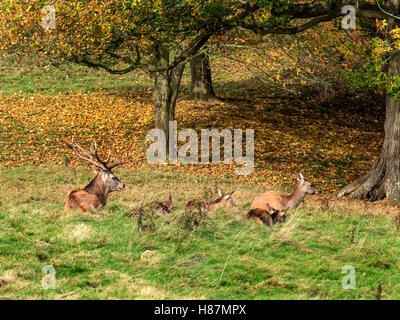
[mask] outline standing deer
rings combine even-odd
[[[291,209],[296,208],[303,200],[307,194],[319,194],[319,192],[311,182],[305,180],[303,175],[300,173],[296,173],[298,183],[295,189],[291,195],[285,195],[272,191],[268,191],[254,200],[251,206],[252,210],[245,217],[246,220],[251,217],[255,217],[258,223],[264,223],[270,225],[271,221],[276,223],[286,221],[286,212]],[[269,214],[271,218],[267,218]]]
[[[112,169],[122,164],[122,162],[115,163],[111,165],[108,164],[110,159],[110,153],[106,161],[101,160],[97,152],[97,150],[95,142],[89,152],[78,145],[72,140],[71,144],[66,143],[68,147],[72,149],[75,154],[81,159],[89,162],[89,166],[95,175],[91,182],[82,190],[72,190],[66,200],[65,209],[81,210],[85,212],[103,207],[106,204],[108,195],[112,192],[117,191],[122,191],[126,186],[112,173]]]
[[[218,208],[223,207],[230,208],[234,212],[239,212],[239,210],[236,206],[231,196],[234,192],[233,190],[231,193],[225,194],[221,188],[218,188],[218,198],[214,200],[209,202],[204,200],[196,199],[190,201],[186,203],[185,209],[188,211],[199,209],[203,212],[210,212]],[[200,208],[197,207],[200,205]]]

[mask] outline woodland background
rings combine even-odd
[[[124,74],[111,74],[102,68],[92,68],[63,59],[54,59],[59,49],[48,37],[42,41],[52,44],[46,52],[33,28],[20,29],[20,21],[29,26],[39,22],[41,1],[31,7],[13,11],[2,10],[0,16],[16,28],[1,28],[0,94],[0,298],[8,299],[400,299],[400,247],[399,240],[400,218],[398,202],[385,199],[374,202],[336,197],[339,190],[369,171],[379,156],[383,146],[386,94],[398,95],[398,78],[388,82],[385,67],[387,51],[397,47],[398,30],[384,19],[357,20],[357,30],[344,31],[340,26],[340,17],[295,34],[260,35],[241,28],[218,32],[209,39],[199,52],[209,57],[215,97],[206,101],[194,97],[191,88],[190,58],[186,60],[174,116],[178,123],[178,129],[191,128],[198,130],[208,128],[255,129],[255,172],[244,177],[234,175],[235,166],[219,165],[148,165],[145,158],[147,132],[154,127],[153,81],[146,70],[137,70]],[[89,183],[92,174],[64,145],[72,137],[86,147],[95,139],[103,155],[110,151],[114,157],[127,163],[114,173],[126,184],[126,190],[111,197],[106,207],[94,213],[64,212],[64,202],[68,192]],[[297,209],[290,212],[286,223],[267,228],[242,219],[254,198],[268,189],[290,193],[295,186],[295,170],[300,171],[322,191],[321,195],[310,197]],[[212,200],[218,185],[228,192],[236,189],[234,199],[241,212],[237,214],[221,209],[201,218],[185,216],[184,203],[196,197]],[[143,231],[139,231],[137,217],[130,213],[142,203],[166,199],[171,191],[176,211],[164,216],[145,215]],[[64,52],[97,52],[97,38],[91,43],[94,28],[85,33],[77,31],[62,40]],[[42,267],[52,265],[56,270],[57,286],[55,290],[43,290],[41,283],[43,278]],[[357,269],[357,285],[355,290],[344,290],[342,268],[348,264]],[[112,10],[102,17],[106,36],[112,22],[131,28]],[[214,19],[202,11],[204,1],[189,1],[196,8],[192,23],[204,23],[203,18]],[[94,9],[78,11],[73,17],[90,25],[92,15],[87,13],[102,7],[95,1],[90,1]],[[175,24],[171,22],[171,29],[158,31],[157,35],[174,37]],[[171,19],[157,8],[152,19]],[[144,25],[141,31],[149,38],[155,34]],[[388,49],[387,34],[394,38],[394,47]],[[141,46],[148,49],[148,39],[142,39]],[[287,23],[286,19],[276,19],[275,24]],[[80,1],[70,1],[70,5],[79,5]],[[112,67],[126,67],[123,62]],[[166,1],[145,1],[158,4]]]

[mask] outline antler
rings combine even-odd
[[[88,151],[82,148],[82,147],[75,143],[73,137],[72,139],[72,143],[70,144],[66,142],[66,145],[73,150],[76,155],[80,158],[91,163],[92,164],[104,170],[109,171],[118,166],[123,164],[123,162],[118,162],[111,165],[108,165],[111,155],[111,151],[109,154],[107,158],[105,161],[101,159],[97,152],[97,146],[95,142],[92,145],[92,150]],[[81,155],[84,154],[85,156]]]

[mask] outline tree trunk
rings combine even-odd
[[[373,201],[379,200],[387,197],[389,200],[400,201],[400,102],[388,93],[386,101],[385,136],[382,150],[379,158],[372,168],[367,174],[341,190],[337,197],[348,195],[353,197],[367,199]],[[400,55],[397,51],[390,55],[388,66],[388,76],[392,77],[400,75]],[[398,15],[399,11],[398,5],[393,6],[398,0],[392,0],[392,9]],[[393,20],[388,23],[389,26],[394,27]]]
[[[184,68],[184,64],[180,64],[171,70],[167,70],[169,63],[169,51],[164,48],[159,48],[156,62],[154,66],[158,68],[165,68],[165,70],[152,72],[153,86],[154,123],[154,127],[163,130],[167,139],[167,147],[169,140],[169,122],[174,120],[176,103],[179,91],[182,76]]]
[[[216,97],[212,84],[211,70],[210,65],[209,57],[206,53],[202,53],[192,58],[191,63],[191,78],[192,80],[191,89],[194,99],[199,100],[208,101],[212,101],[216,100],[220,102],[221,100]]]
[[[340,197],[347,195],[358,198],[367,199],[373,201],[379,200],[386,197],[391,200],[400,201],[400,101],[395,100],[392,96],[388,96],[386,100],[385,139],[380,157],[369,172],[364,176],[342,189],[338,195]],[[400,65],[400,55],[397,54],[396,63],[391,62],[392,68],[395,63],[399,69]]]

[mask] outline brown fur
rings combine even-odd
[[[276,218],[277,212],[272,215],[266,210],[260,209],[252,209],[244,218],[244,220],[247,220],[251,218],[255,218],[256,222],[260,224],[263,224],[268,226],[272,226],[272,225],[277,223],[278,221]]]
[[[87,212],[98,208],[103,205],[102,204],[98,197],[83,190],[72,190],[66,200],[65,210],[69,210],[67,209],[76,210],[82,210],[83,212]]]
[[[65,209],[80,210],[86,212],[100,208],[106,204],[106,199],[108,194],[107,190],[104,190],[104,187],[101,181],[100,173],[97,173],[90,183],[82,190],[75,190],[71,191],[66,200]],[[95,166],[90,168],[95,172],[97,172]]]
[[[297,174],[298,183],[295,189],[291,195],[286,195],[282,194],[272,191],[268,191],[255,199],[250,207],[253,209],[261,209],[266,211],[272,214],[276,213],[277,220],[284,216],[289,209],[296,208],[304,198],[308,194],[319,194],[318,190],[309,182],[304,179],[303,175]]]
[[[174,209],[173,203],[172,200],[172,196],[170,192],[169,197],[170,198],[166,201],[162,202],[152,202],[151,205],[154,205],[157,211],[167,214],[172,213]]]
[[[207,201],[198,199],[194,199],[192,200],[187,202],[185,207],[186,211],[191,211],[200,209],[201,212],[207,212],[209,209],[209,204]]]
[[[283,222],[287,219],[278,217],[278,212],[271,214],[266,210],[260,209],[253,209],[242,219],[247,220],[251,218],[254,218],[258,224],[265,224],[265,225],[270,227],[275,224],[279,222]]]
[[[256,198],[252,203],[251,208],[254,209],[261,209],[271,213],[271,209],[280,213],[281,216],[285,214],[288,209],[288,201],[290,200],[290,196],[286,195],[283,195],[273,191],[269,191]]]
[[[226,194],[221,190],[223,189],[218,188],[219,197],[216,199],[210,202],[203,200],[199,199],[195,199],[190,201],[186,203],[185,209],[188,211],[197,210],[199,209],[198,207],[200,206],[200,211],[203,212],[210,212],[218,208],[224,207],[232,209],[235,212],[239,212],[238,208],[237,208],[232,199],[231,196],[234,192],[228,193],[230,194]]]
[[[66,200],[65,210],[80,210],[86,212],[97,209],[104,206],[107,202],[107,198],[110,192],[115,191],[120,191],[124,189],[124,185],[118,178],[116,183],[122,185],[116,190],[110,189],[110,186],[103,182],[101,175],[106,174],[113,176],[115,176],[109,171],[104,174],[103,170],[94,166],[89,166],[96,175],[88,185],[82,190],[74,190],[70,192]]]
[[[84,149],[74,142],[73,138],[71,144],[67,143],[66,144],[79,158],[88,162],[89,163],[89,167],[95,175],[95,176],[87,186],[82,190],[74,190],[70,192],[66,200],[65,206],[65,210],[71,209],[76,210],[81,210],[85,212],[96,209],[105,205],[106,204],[108,195],[112,192],[117,191],[122,191],[126,186],[112,173],[112,169],[124,163],[118,162],[111,165],[109,163],[111,153],[106,160],[102,160],[98,154],[96,143],[93,143],[92,148],[90,151]]]

